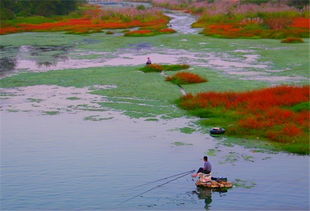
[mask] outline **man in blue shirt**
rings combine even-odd
[[[204,167],[202,168],[203,167],[199,168],[199,169],[196,174],[191,175],[194,177],[196,177],[198,173],[210,174],[212,169],[211,163],[208,161],[208,157],[206,156],[203,157],[204,163]]]

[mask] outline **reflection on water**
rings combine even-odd
[[[213,199],[212,201],[212,194],[216,192],[220,194],[221,197],[223,193],[227,193],[229,191],[226,189],[213,189],[201,187],[197,187],[196,191],[193,191],[193,194],[196,194],[200,200],[204,200],[205,206],[203,207],[207,210],[210,210]]]
[[[152,7],[153,6],[149,3],[145,2],[139,2],[121,1],[114,1],[108,0],[110,1],[100,0],[88,0],[88,3],[95,4],[99,5],[104,8],[128,8],[132,7],[135,8],[141,5],[142,5],[146,8]]]
[[[68,59],[68,53],[72,50],[72,46],[37,46],[23,45],[19,47],[4,46],[0,46],[1,51],[0,58],[0,77],[4,77],[15,73],[20,70],[31,69],[26,66],[22,65],[24,60],[26,61],[39,69],[49,67],[56,66],[58,62],[65,61]]]
[[[16,65],[16,58],[4,57],[2,58],[0,58],[0,76],[2,76],[7,72],[14,69]]]

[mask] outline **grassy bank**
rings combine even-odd
[[[309,145],[309,90],[309,86],[298,87],[288,86],[280,86],[278,87],[268,88],[240,93],[232,92],[221,93],[217,92],[206,92],[195,95],[189,94],[181,98],[178,103],[181,108],[188,110],[190,114],[203,118],[202,124],[208,126],[218,126],[226,128],[227,135],[246,138],[255,139],[271,140],[285,151],[302,154],[309,154],[310,150]]]

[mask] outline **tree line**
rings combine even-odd
[[[18,16],[33,16],[35,15],[42,16],[65,15],[77,9],[78,5],[85,2],[85,0],[0,0],[0,18],[3,20],[9,19],[13,19]]]

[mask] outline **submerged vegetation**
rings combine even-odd
[[[201,123],[208,126],[221,126],[227,128],[227,135],[257,139],[268,139],[278,144],[283,149],[290,152],[305,154],[309,154],[309,94],[309,86],[298,87],[292,86],[279,86],[270,88],[239,93],[233,92],[226,92],[222,93],[214,92],[210,92],[200,93],[195,95],[189,94],[181,98],[178,103],[181,108],[187,110],[192,114],[204,118]]]

